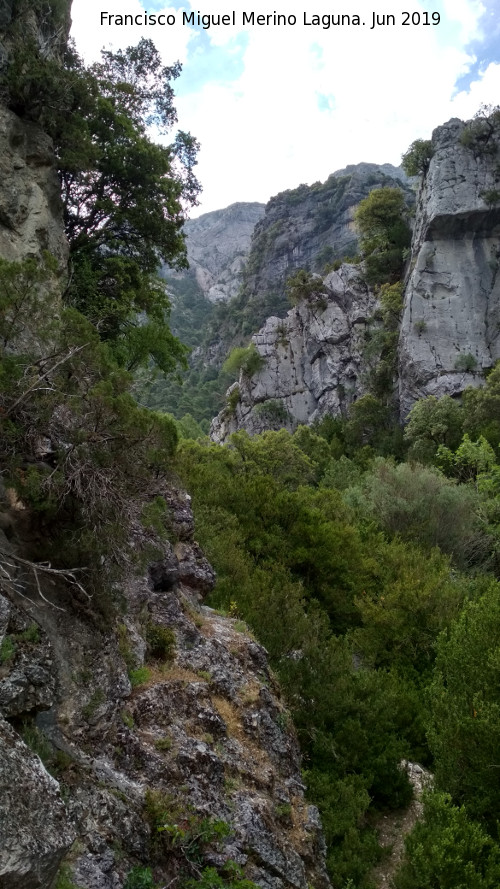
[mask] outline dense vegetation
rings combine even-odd
[[[460,817],[492,845],[497,808],[495,776],[491,774],[496,738],[495,674],[485,670],[472,645],[482,645],[487,663],[493,665],[500,586],[495,578],[498,490],[492,486],[499,470],[492,450],[489,462],[483,460],[486,436],[476,446],[465,436],[442,471],[443,451],[424,465],[376,455],[386,453],[395,435],[365,432],[361,441],[356,416],[346,422],[328,419],[314,431],[301,426],[295,434],[271,431],[252,439],[242,432],[234,435],[227,449],[201,442],[182,442],[177,459],[178,469],[193,495],[200,539],[219,574],[214,603],[244,617],[267,648],[285,689],[304,752],[309,793],[321,808],[329,849],[329,865],[335,886],[369,886],[367,871],[378,855],[373,829],[375,812],[407,803],[411,790],[398,764],[405,755],[433,765],[438,789],[451,794],[451,803],[443,802],[439,818],[455,818],[455,806],[465,806]],[[492,415],[482,407],[493,402],[499,384],[500,368],[484,390],[471,390],[458,410],[460,425],[493,438]],[[412,420],[424,409],[435,410],[435,399],[428,399],[415,407],[406,435],[406,448],[425,444],[425,430],[419,432]],[[467,867],[466,853],[456,848],[457,867]],[[456,680],[452,680],[452,658],[456,658]],[[456,479],[457,462],[466,480]],[[491,614],[487,633],[480,628]],[[478,629],[470,632],[473,615]]]
[[[152,363],[165,373],[184,363],[187,349],[172,335],[168,322],[170,305],[165,286],[157,273],[160,260],[178,268],[187,266],[183,230],[186,208],[195,203],[200,187],[194,175],[198,145],[188,133],[178,132],[172,145],[159,145],[150,139],[147,128],[154,124],[161,133],[168,133],[176,121],[171,82],[181,73],[179,63],[169,68],[162,65],[161,57],[150,40],[142,39],[138,45],[116,53],[103,50],[102,61],[86,69],[72,47],[65,51],[64,66],[56,59],[44,58],[34,41],[18,42],[1,85],[8,105],[21,116],[38,120],[54,140],[63,201],[65,229],[70,247],[70,274],[62,299],[87,317],[110,347],[117,362],[129,370]]]
[[[427,764],[435,774],[435,788],[427,792],[424,817],[407,840],[405,858],[393,882],[397,889],[492,889],[499,884],[500,864],[497,824],[500,795],[496,757],[499,742],[498,657],[500,474],[500,366],[491,372],[484,389],[468,390],[460,403],[448,397],[424,399],[413,407],[404,434],[394,421],[392,398],[395,354],[402,295],[400,276],[409,239],[404,207],[397,190],[381,189],[361,204],[357,215],[368,275],[380,294],[380,310],[373,320],[370,392],[353,405],[348,419],[327,418],[314,429],[268,432],[252,439],[240,431],[224,449],[202,441],[183,441],[178,449],[177,468],[192,494],[199,536],[219,575],[213,603],[243,617],[267,648],[286,694],[303,749],[308,792],[321,810],[328,846],[328,866],[335,889],[370,888],[370,869],[380,856],[374,829],[381,812],[405,805],[412,794],[400,759],[407,757]],[[305,299],[318,284],[306,272],[291,281],[292,297]],[[413,145],[414,161],[423,168],[429,159],[429,147]]]

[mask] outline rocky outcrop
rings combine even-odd
[[[48,251],[57,259],[61,267],[67,262],[68,250],[61,223],[60,186],[55,167],[52,143],[48,136],[34,123],[21,120],[17,115],[0,105],[0,256],[11,261],[19,261],[28,257],[39,257],[43,251]]]
[[[310,186],[302,185],[296,189],[283,192],[272,198],[266,206],[265,215],[255,228],[248,262],[245,269],[243,291],[239,300],[246,316],[255,324],[255,330],[272,314],[283,317],[288,308],[285,286],[286,280],[298,267],[322,275],[330,263],[357,254],[358,241],[353,219],[355,208],[375,187],[400,187],[410,207],[416,199],[409,181],[402,170],[389,164],[382,165],[360,163],[335,172],[323,183],[316,183]]]
[[[76,836],[68,818],[66,808],[61,798],[59,783],[48,773],[37,755],[32,752],[0,714],[0,885],[6,889],[49,889],[56,874],[62,857],[67,851]]]
[[[120,616],[100,626],[70,605],[71,590],[60,585],[44,591],[55,607],[41,601],[28,568],[6,581],[4,568],[0,601],[0,699],[6,720],[0,722],[1,769],[0,822],[0,884],[6,889],[48,889],[65,853],[67,872],[81,889],[121,889],[133,867],[152,867],[157,884],[177,883],[181,875],[194,876],[204,866],[222,867],[232,860],[262,889],[307,889],[308,884],[329,889],[324,866],[325,852],[317,810],[305,801],[298,744],[264,650],[239,620],[222,616],[201,604],[203,595],[214,585],[214,573],[193,538],[193,520],[188,496],[173,488],[162,492],[169,509],[169,525],[176,544],[164,543],[163,556],[119,584]],[[194,867],[182,842],[183,832],[202,830],[205,837]],[[4,545],[0,568],[15,561],[15,525],[11,543]],[[31,744],[44,760],[46,768],[25,744]],[[140,547],[140,533],[132,549]]]
[[[482,385],[485,373],[500,357],[500,122],[497,117],[465,123],[455,119],[434,131],[432,141],[432,160],[419,188],[411,253],[405,284],[404,308],[400,328],[398,382],[401,420],[405,420],[415,400],[426,396],[459,395],[468,385]],[[271,316],[254,340],[266,366],[249,380],[243,375],[228,393],[228,405],[213,423],[211,436],[217,441],[225,441],[231,432],[243,427],[252,433],[281,426],[293,428],[299,423],[309,423],[326,413],[341,414],[348,403],[363,393],[363,381],[369,368],[358,337],[367,316],[374,309],[374,298],[362,296],[359,286],[347,284],[347,312],[328,296],[326,310],[321,309],[321,301],[301,304],[282,321]],[[270,260],[265,238],[261,243],[260,266],[276,283],[296,251],[298,266],[311,262],[310,240],[295,250],[289,219],[283,237],[276,227],[271,240],[275,258]],[[278,207],[280,197],[271,201],[263,221],[256,228],[249,266],[262,233]],[[304,212],[313,196],[303,187],[290,195],[304,194],[299,205],[304,227],[311,227],[310,214]],[[326,278],[329,287],[338,292],[336,279]],[[268,277],[262,285],[265,291],[271,286]],[[336,246],[341,243],[341,231],[336,233]],[[256,270],[255,281],[257,287],[260,271]],[[278,256],[280,242],[283,247],[282,257]],[[330,314],[344,312],[341,319]]]
[[[500,134],[492,137],[489,146],[465,146],[460,140],[466,125],[456,118],[435,130],[432,137],[433,157],[419,191],[410,268],[406,288],[399,349],[399,380],[401,417],[403,421],[415,400],[426,396],[459,395],[467,385],[480,385],[484,374],[500,357],[500,201],[487,201],[488,192],[498,192],[500,180],[498,150],[490,151]]]
[[[238,202],[224,209],[204,214],[195,219],[188,220],[184,228],[190,271],[176,275],[166,272],[167,278],[171,277],[172,285],[175,291],[175,281],[188,276],[195,279],[198,286],[206,299],[213,303],[229,300],[237,293],[241,284],[241,273],[249,253],[252,234],[256,224],[264,216],[265,204]]]
[[[0,256],[10,261],[19,261],[28,257],[38,257],[46,250],[55,257],[61,270],[66,267],[68,252],[61,221],[60,185],[57,174],[52,143],[34,119],[24,120],[3,104],[9,98],[0,93]],[[0,1],[0,70],[8,64],[11,56],[21,46],[35,45],[43,58],[57,59],[65,46],[70,25],[70,0],[63,0],[56,5],[17,4],[7,0]]]
[[[272,428],[295,428],[299,423],[307,424],[328,414],[343,414],[350,403],[365,392],[363,373],[366,364],[364,356],[365,335],[376,306],[376,299],[365,283],[357,266],[345,264],[324,278],[324,290],[303,300],[282,319],[271,317],[252,339],[263,360],[263,367],[251,376],[241,372],[239,381],[227,393],[227,406],[212,423],[211,438],[218,442],[225,442],[230,434],[241,428],[253,434]]]

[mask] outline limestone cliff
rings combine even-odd
[[[366,391],[366,361],[364,357],[365,337],[376,306],[376,298],[367,286],[356,266],[344,264],[337,271],[333,271],[324,279],[322,291],[303,300],[282,319],[271,317],[252,339],[263,360],[262,368],[250,376],[242,372],[239,381],[228,391],[226,407],[212,423],[211,438],[222,443],[237,429],[244,429],[253,434],[267,429],[285,427],[293,430],[299,423],[307,424],[328,414],[344,414],[348,405]]]
[[[28,256],[37,257],[45,250],[55,256],[62,269],[67,261],[67,247],[61,223],[60,188],[55,166],[51,141],[34,120],[22,119],[2,104],[4,97],[0,89],[0,256],[11,261],[18,261]],[[23,41],[33,41],[45,57],[56,58],[65,43],[69,30],[69,0],[58,4],[57,13],[41,5],[2,0],[0,7],[0,75],[6,70],[15,47]]]
[[[311,186],[301,185],[296,189],[283,192],[272,198],[266,206],[265,215],[255,228],[248,262],[245,269],[243,289],[238,301],[246,317],[252,321],[256,330],[271,313],[283,317],[289,307],[284,287],[287,279],[298,267],[320,274],[335,260],[356,255],[358,239],[352,218],[356,207],[374,188],[397,186],[401,188],[409,205],[414,204],[414,193],[403,171],[389,164],[381,165],[360,163],[335,172],[323,183],[316,183]]]
[[[399,383],[401,419],[405,418],[414,401],[427,395],[457,395],[468,385],[480,385],[485,372],[500,358],[500,280],[498,273],[500,258],[500,206],[498,200],[488,201],[488,192],[492,198],[499,185],[498,148],[493,151],[498,134],[493,133],[488,144],[467,146],[461,138],[466,125],[456,118],[434,131],[432,139],[433,156],[419,191],[410,266],[406,288],[400,340]]]
[[[175,325],[176,307],[175,291],[177,282],[187,277],[195,280],[198,287],[208,301],[214,303],[231,299],[238,291],[241,284],[241,273],[250,249],[251,237],[256,224],[261,219],[265,208],[265,204],[238,202],[224,209],[204,214],[195,219],[188,220],[184,227],[189,265],[189,270],[175,274],[165,268],[164,273],[174,292],[174,303],[173,320]]]
[[[403,313],[400,328],[397,385],[401,421],[405,420],[415,400],[430,395],[459,395],[468,385],[481,385],[486,371],[500,358],[500,280],[498,273],[500,258],[500,123],[496,116],[489,122],[474,121],[467,124],[455,119],[433,131],[431,162],[419,185],[411,253],[407,266]],[[346,405],[365,391],[371,363],[362,342],[363,327],[375,308],[375,299],[359,281],[353,284],[353,268],[342,266],[337,275],[326,277],[327,296],[313,304],[304,301],[282,321],[272,316],[253,339],[266,365],[249,379],[242,374],[238,383],[228,391],[228,405],[213,422],[211,434],[216,441],[225,441],[230,433],[241,427],[253,433],[278,426],[293,428],[299,423],[309,423],[327,413],[344,413]],[[283,250],[294,251],[289,232],[283,236]],[[268,264],[278,274],[279,262]],[[262,231],[268,213],[255,232]]]

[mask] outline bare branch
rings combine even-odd
[[[60,366],[69,360],[88,346],[88,342],[72,349],[62,358],[51,367],[34,382],[9,408],[5,410],[5,416],[8,416],[19,404],[23,402],[28,395],[38,387],[40,382],[47,377]]]

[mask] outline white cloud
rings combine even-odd
[[[76,41],[78,50],[88,64],[100,59],[100,49],[105,48],[117,49],[137,44],[143,36],[153,39],[166,64],[171,64],[177,60],[184,62],[187,56],[187,47],[194,34],[190,28],[161,26],[152,27],[141,24],[116,26],[111,16],[124,15],[140,16],[143,22],[147,4],[142,4],[137,0],[73,0],[71,13],[72,19],[72,28],[71,35]],[[176,10],[167,4],[161,9],[149,9],[156,15],[161,13],[176,15]],[[109,13],[105,24],[101,24],[101,12]]]
[[[236,81],[222,83],[208,80],[198,91],[178,96],[179,125],[191,131],[202,143],[198,172],[204,187],[202,213],[238,200],[267,200],[270,195],[305,182],[323,180],[336,169],[360,160],[399,163],[401,154],[416,137],[428,137],[434,127],[452,116],[471,116],[482,102],[498,101],[500,66],[492,64],[468,93],[453,96],[456,80],[472,61],[465,49],[467,41],[477,34],[482,5],[476,0],[446,0],[434,6],[441,9],[442,21],[438,26],[401,26],[401,2],[386,0],[383,13],[396,15],[397,26],[370,28],[373,5],[369,0],[359,0],[355,5],[367,27],[305,27],[301,22],[306,0],[290,0],[281,12],[297,15],[297,26],[248,28],[248,41],[243,60],[243,71]],[[89,0],[73,0],[74,35],[85,54],[98,47],[95,34],[112,37],[116,45],[130,44],[145,34],[147,29],[103,29],[90,25]],[[179,57],[188,66],[197,64],[189,55],[189,42],[195,32],[180,25],[174,29],[157,28],[151,33],[167,64]],[[236,34],[233,28],[210,28],[211,43],[221,51]],[[252,6],[236,0],[200,9],[200,13],[223,13]],[[138,0],[120,0],[115,11],[141,10]],[[320,15],[333,14],[331,4],[320,0],[313,5]],[[413,1],[410,8],[423,14],[424,4]],[[320,110],[318,96],[328,96],[327,108]],[[259,6],[254,12],[272,13],[272,9]],[[199,9],[194,0],[185,10]],[[110,13],[115,0],[107,0]],[[92,1],[90,8],[103,8]],[[240,15],[237,31],[242,31]]]

